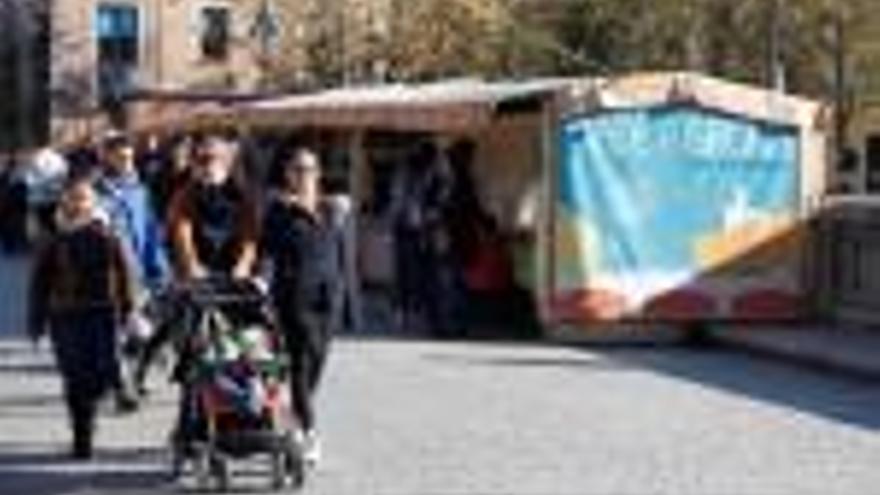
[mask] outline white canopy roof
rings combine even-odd
[[[564,80],[536,80],[525,82],[486,82],[469,78],[435,83],[411,85],[400,84],[333,89],[313,94],[289,96],[241,105],[237,111],[246,123],[258,125],[309,126],[347,128],[377,128],[393,130],[450,131],[477,128],[489,125],[499,109],[520,102],[538,101],[542,97],[554,94],[565,86]]]

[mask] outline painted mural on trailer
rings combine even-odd
[[[671,319],[787,319],[797,317],[800,310],[801,256],[798,214],[799,205],[798,137],[795,129],[755,122],[693,107],[673,106],[603,112],[573,119],[564,123],[561,140],[555,249],[555,284],[552,305],[555,315],[561,320]]]

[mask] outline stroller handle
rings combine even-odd
[[[172,287],[168,296],[178,299],[188,301],[202,305],[219,305],[257,303],[265,303],[268,298],[268,292],[263,284],[255,279],[238,279],[227,276],[212,275],[206,278],[183,282]]]

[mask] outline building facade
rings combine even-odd
[[[133,96],[154,93],[247,93],[259,90],[275,59],[282,58],[296,66],[298,54],[289,40],[302,32],[296,24],[303,2],[264,0],[0,0],[0,80],[5,96],[0,104],[0,122],[3,130],[0,147],[27,147],[39,142],[68,140],[108,124],[108,116],[119,116],[123,108],[122,102]]]
[[[68,0],[52,3],[51,77],[53,128],[68,131],[92,122],[96,115],[113,115],[125,99],[137,94],[156,92],[247,92],[257,90],[261,79],[265,32],[281,28],[265,26],[264,11],[270,3],[260,0]]]

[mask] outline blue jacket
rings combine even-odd
[[[135,173],[123,176],[102,176],[97,182],[97,189],[102,207],[109,217],[112,228],[119,236],[132,264],[134,272],[141,287],[149,289],[158,287],[166,282],[170,274],[170,267],[162,233],[162,229],[155,215],[149,192]]]

